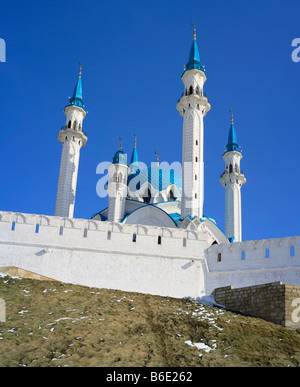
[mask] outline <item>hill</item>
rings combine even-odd
[[[299,366],[300,358],[300,332],[290,330],[278,325],[213,306],[204,305],[192,300],[156,296],[112,290],[91,288],[57,282],[7,277],[0,277],[0,298],[4,299],[6,304],[6,322],[0,322],[0,367],[17,367],[21,366],[36,367],[80,366],[121,367],[144,367],[259,366],[267,367],[284,366]]]

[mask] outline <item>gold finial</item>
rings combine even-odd
[[[157,150],[155,150],[154,154],[155,154],[157,159],[156,164],[157,167],[159,167],[159,153],[158,155]]]
[[[81,75],[82,65],[79,61],[80,70],[79,68],[79,78],[81,78]]]
[[[231,124],[233,124],[233,112],[231,109],[229,110],[231,114]]]
[[[120,136],[119,138],[120,142],[120,146],[119,150],[122,151],[122,144],[123,140]]]
[[[134,139],[135,137],[134,143],[134,147],[136,147],[136,134],[134,132]]]
[[[196,24],[193,23],[195,22],[191,23],[192,26],[194,31],[193,38],[193,40],[196,40]]]

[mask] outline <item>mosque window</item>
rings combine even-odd
[[[15,229],[15,222],[12,222],[12,225],[11,230],[14,231]]]
[[[111,240],[111,231],[108,231],[107,236],[107,240]]]
[[[242,251],[241,255],[241,259],[244,260],[245,260],[246,256],[246,252],[244,251]]]
[[[195,193],[195,198],[197,198],[197,193]]]
[[[195,162],[198,162],[198,157],[195,157]]]
[[[197,180],[197,175],[195,175],[195,180]]]
[[[290,256],[295,256],[295,251],[294,246],[290,246]]]
[[[36,224],[35,231],[35,233],[39,233],[39,224]]]
[[[144,202],[146,203],[150,203],[151,197],[151,192],[149,188],[147,191],[146,197],[145,195],[143,198]]]
[[[195,144],[198,145],[198,140],[197,141],[196,139]]]
[[[71,120],[69,120],[68,124],[68,128],[71,128]]]
[[[232,173],[233,171],[232,163],[231,165],[230,163],[229,169],[229,173]]]
[[[193,88],[194,87],[190,86],[189,91],[189,95],[193,94]]]
[[[168,200],[171,201],[175,201],[177,199],[174,195],[173,191],[171,189],[170,191]]]
[[[136,242],[136,234],[134,233],[132,238],[132,242]]]
[[[83,237],[86,238],[87,238],[87,233],[88,231],[85,227]]]
[[[221,253],[218,253],[217,260],[219,262],[221,262]]]
[[[197,85],[196,90],[196,94],[200,95],[199,85],[198,87]]]
[[[187,242],[186,238],[183,238],[183,247],[186,247],[187,243]]]
[[[59,235],[63,235],[63,226],[60,226],[59,233]]]
[[[162,242],[161,237],[161,236],[158,236],[158,244],[161,245],[161,240]]]

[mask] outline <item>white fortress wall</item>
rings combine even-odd
[[[177,297],[198,297],[204,294],[204,280],[203,267],[205,267],[204,251],[207,247],[207,239],[204,232],[198,233],[181,229],[174,229],[137,225],[130,225],[107,222],[100,222],[89,220],[62,218],[49,216],[4,212],[0,212],[0,266],[16,266],[60,281],[104,288],[108,288]]]
[[[61,281],[89,286],[122,290],[176,297],[199,297],[210,294],[215,288],[230,285],[239,287],[278,281],[293,285],[300,285],[300,237],[252,241],[214,245],[208,248],[208,234],[204,231],[194,231],[183,229],[136,225],[39,215],[8,212],[0,212],[0,267],[14,266]]]
[[[286,284],[296,285],[300,286],[300,236],[240,242],[228,245],[224,244],[214,245],[208,248],[205,253],[208,267],[208,277],[206,283],[206,293],[210,294],[215,288],[225,286],[231,285],[235,287],[241,287],[279,281]]]

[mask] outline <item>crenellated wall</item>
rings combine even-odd
[[[208,292],[212,292],[215,288],[230,285],[237,287],[255,285],[278,281],[292,285],[300,285],[300,236],[262,240],[239,242],[228,245],[213,245],[206,250],[205,255],[210,275],[210,280],[207,289]]]
[[[61,281],[89,286],[122,290],[176,297],[201,297],[209,294],[216,288],[229,285],[240,287],[279,281],[292,285],[300,285],[300,237],[252,241],[230,244],[222,244],[210,246],[210,232],[203,223],[196,230],[124,224],[81,219],[74,219],[40,215],[8,212],[0,212],[0,267],[14,266],[34,273]]]
[[[49,216],[6,212],[0,212],[0,266],[14,266],[61,281],[103,288],[112,288],[138,292],[179,297],[197,297],[204,294],[204,270],[205,266],[204,251],[208,245],[207,231],[197,231],[138,225],[134,225],[79,219],[72,219]]]

